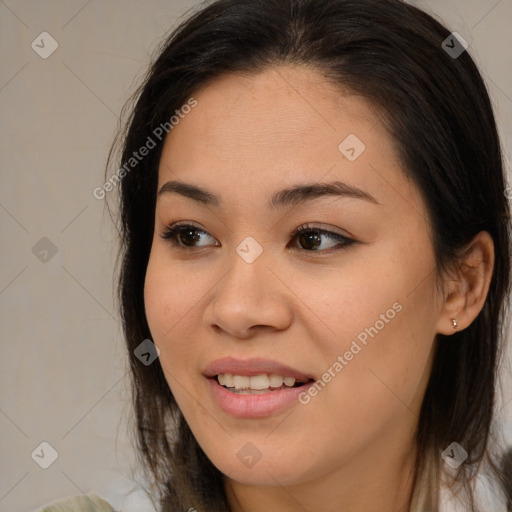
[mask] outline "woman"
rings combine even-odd
[[[488,93],[463,40],[422,11],[399,0],[217,0],[187,20],[165,41],[139,93],[122,142],[119,172],[121,241],[120,301],[131,365],[140,454],[154,482],[155,501],[163,511],[349,510],[382,511],[504,510],[511,493],[492,426],[495,380],[503,341],[504,305],[509,290],[510,218],[500,146]],[[475,472],[489,479],[476,486]]]

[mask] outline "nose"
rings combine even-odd
[[[292,300],[293,296],[290,291],[276,275],[276,270],[269,268],[265,251],[254,262],[248,263],[235,253],[231,269],[217,285],[211,300],[205,310],[204,317],[205,324],[219,333],[223,332],[240,339],[249,339],[262,330],[284,330],[291,324],[293,316]]]

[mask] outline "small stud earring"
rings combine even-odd
[[[457,319],[451,318],[452,325],[454,329],[457,329],[458,325],[457,321],[455,320]]]

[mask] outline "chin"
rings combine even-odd
[[[279,461],[271,460],[264,461],[264,456],[251,467],[245,467],[236,456],[234,459],[226,460],[225,458],[219,461],[210,459],[221,473],[230,479],[242,484],[254,486],[273,486],[280,485],[289,486],[298,485],[308,480],[306,468],[298,467],[296,463],[298,461],[281,459]]]

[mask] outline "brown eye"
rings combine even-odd
[[[201,235],[199,234],[197,229],[187,228],[181,228],[177,233],[177,238],[183,245],[188,246],[193,246],[200,241]]]
[[[297,239],[298,244],[300,245],[299,249],[311,252],[322,252],[334,249],[334,250],[343,248],[356,242],[355,240],[333,232],[309,226],[302,226],[297,229],[293,235],[293,240]]]
[[[195,226],[186,224],[179,225],[170,225],[161,236],[164,240],[167,240],[174,245],[188,249],[193,249],[213,244],[199,244],[202,238],[206,238],[208,237],[214,240],[207,232]],[[214,243],[213,245],[219,245]]]
[[[308,233],[303,233],[299,235],[299,241],[303,249],[313,250],[317,249],[321,244],[321,235],[317,232],[306,232]]]

